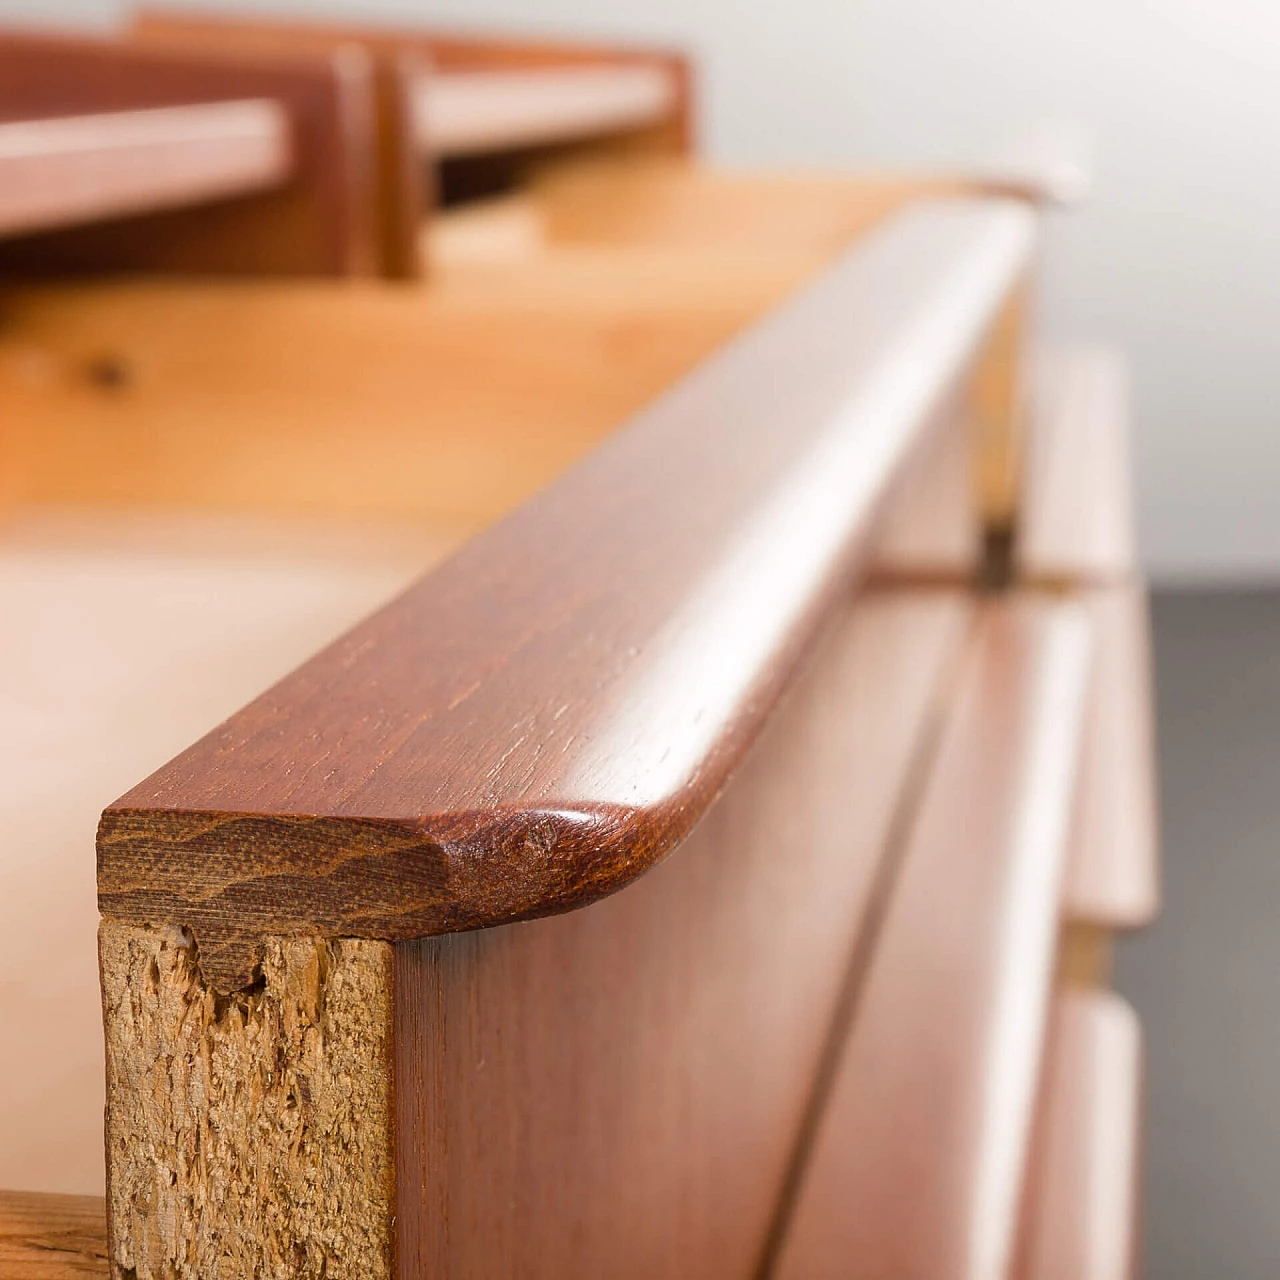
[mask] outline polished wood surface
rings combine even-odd
[[[0,1190],[0,1275],[6,1280],[83,1280],[87,1277],[106,1277],[108,1272],[105,1205],[101,1196],[67,1196]]]
[[[291,176],[292,162],[288,117],[272,100],[257,100],[0,123],[0,236],[217,199],[282,185]]]
[[[1129,452],[1128,376],[1122,357],[1108,348],[1066,348],[1042,352],[1036,364],[1032,394],[1033,405],[1022,484],[1018,538],[1018,568],[1025,577],[1046,582],[1113,581],[1132,578],[1137,568]]]
[[[886,848],[910,805],[969,634],[973,608],[960,592],[869,593],[837,607],[810,660],[722,795],[678,852],[621,893],[578,912],[511,926],[402,944],[397,947],[400,1275],[499,1276],[724,1277],[753,1275],[824,1051],[845,965],[877,903]]]
[[[5,727],[0,747],[0,955],[0,1186],[73,1193],[101,1193],[103,1186],[103,1059],[93,838],[98,815],[106,803],[400,590],[449,549],[449,543],[416,528],[172,512],[37,508],[8,512],[0,530],[0,721]]]
[[[0,244],[0,268],[7,272],[154,269],[191,272],[340,275],[374,271],[377,255],[374,201],[372,75],[370,61],[356,49],[305,58],[223,58],[193,50],[150,48],[106,39],[10,33],[0,35],[0,120],[15,121],[252,100],[270,102],[287,120],[292,180],[278,183],[279,160],[262,161],[274,174],[270,189],[249,194],[212,190],[206,203],[9,238]],[[193,144],[183,163],[192,165],[198,152]],[[273,134],[280,126],[258,124]],[[158,170],[150,181],[166,180]]]
[[[219,984],[244,985],[262,933],[328,933],[400,939],[565,911],[617,890],[659,860],[691,830],[751,743],[832,601],[854,581],[879,502],[936,404],[965,370],[1033,245],[1034,217],[1018,205],[963,200],[924,203],[900,215],[839,260],[820,280],[722,350],[548,490],[472,542],[433,574],[111,806],[99,825],[99,902],[105,915],[127,921],[182,920],[195,930],[207,975]]]
[[[1087,684],[1090,638],[1084,615],[1070,605],[1017,596],[987,609],[910,832],[897,881],[851,1016],[851,1027],[781,1246],[776,1274],[783,1277],[837,1276],[999,1279],[1011,1262],[1053,971],[1060,889]]]
[[[1104,991],[1067,989],[1058,994],[1051,1029],[1047,1067],[1038,1105],[1037,1130],[1018,1260],[1012,1274],[1019,1280],[1127,1280],[1136,1274],[1141,1066],[1141,1037],[1137,1017],[1122,999]]]
[[[1078,594],[1093,621],[1097,646],[1081,776],[1064,897],[1064,914],[1068,921],[1122,929],[1151,924],[1160,906],[1154,721],[1148,611],[1145,589],[1135,583],[1091,588]]]

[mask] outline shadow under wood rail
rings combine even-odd
[[[169,921],[194,931],[206,978],[225,992],[249,983],[264,935],[314,935],[406,939],[567,911],[622,888],[667,854],[703,815],[756,735],[828,609],[853,583],[881,498],[941,401],[964,377],[1032,250],[1036,215],[1018,203],[955,199],[914,205],[839,259],[817,282],[720,351],[561,479],[107,809],[98,833],[99,906],[108,919],[137,923]]]

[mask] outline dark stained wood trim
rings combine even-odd
[[[694,827],[747,750],[832,604],[854,584],[882,499],[938,407],[966,375],[989,327],[1032,253],[1037,219],[1024,205],[980,200],[936,200],[912,206],[845,254],[814,284],[717,353],[561,479],[106,810],[98,838],[99,905],[105,916],[138,923],[172,920],[194,930],[207,978],[226,987],[248,981],[263,933],[363,936],[399,940],[567,911],[619,889],[661,859]]]
[[[283,185],[292,176],[292,147],[287,116],[274,101],[258,99],[0,123],[0,235],[10,235],[218,199]]]
[[[109,39],[8,31],[0,35],[0,121],[18,121],[252,100],[270,101],[287,118],[290,180],[248,193],[214,192],[203,202],[14,236],[0,243],[0,267],[6,274],[147,269],[205,273],[337,275],[372,274],[378,259],[375,185],[373,68],[370,58],[354,46],[306,56],[241,54],[233,58],[210,51],[145,46]]]

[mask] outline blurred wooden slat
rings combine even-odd
[[[854,1275],[872,1280],[1000,1280],[1011,1261],[1050,991],[1061,879],[1087,683],[1090,642],[1086,621],[1073,606],[1017,597],[989,608],[904,852],[901,871],[851,1017],[851,1029],[781,1247],[778,1275],[808,1279]]]
[[[1078,595],[1094,623],[1096,653],[1064,899],[1066,921],[1120,929],[1144,926],[1156,917],[1159,901],[1159,873],[1154,735],[1148,617],[1145,591],[1139,584],[1123,584],[1087,589]]]
[[[0,122],[0,235],[94,221],[102,218],[161,209],[242,194],[282,184],[291,176],[292,162],[288,118],[280,106],[268,100],[249,100],[37,120]]]
[[[104,1277],[108,1275],[105,1202],[99,1196],[67,1196],[0,1190],[0,1276],[5,1280],[82,1280],[86,1277]]]
[[[11,233],[0,244],[0,269],[5,275],[144,270],[196,273],[340,276],[373,272],[377,258],[374,156],[373,81],[370,61],[355,48],[305,57],[227,56],[211,51],[154,47],[117,39],[9,31],[0,33],[0,121],[17,122],[258,102],[235,127],[248,130],[262,153],[252,167],[270,180],[213,193],[221,198],[152,208],[122,208],[99,220]],[[172,147],[150,167],[149,183],[178,182],[210,143],[193,139],[179,153]],[[287,146],[288,174],[280,161]]]
[[[1107,348],[1079,348],[1045,352],[1037,362],[1023,478],[1018,536],[1018,565],[1023,577],[1044,581],[1111,581],[1132,576],[1136,569],[1132,484],[1129,465],[1128,380],[1123,358]]]
[[[1057,998],[1049,1044],[1050,1050],[1037,1114],[1036,1133],[1018,1261],[1013,1273],[1017,1280],[1127,1280],[1135,1274],[1141,1053],[1139,1021],[1121,998],[1107,992],[1066,989]]]
[[[447,156],[502,150],[640,128],[654,124],[672,112],[678,92],[673,77],[661,66],[621,66],[607,67],[575,67],[521,71],[482,71],[441,73],[423,77],[414,89],[418,139],[426,152]]]

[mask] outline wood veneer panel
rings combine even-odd
[[[1084,755],[1064,897],[1064,915],[1068,922],[1120,929],[1148,925],[1157,915],[1160,898],[1152,677],[1146,592],[1139,584],[1131,583],[1085,589],[1078,596],[1091,616],[1098,644],[1085,735]]]
[[[0,1191],[0,1274],[7,1280],[83,1280],[87,1277],[108,1276],[105,1205],[102,1197],[50,1195],[15,1191]]]
[[[1137,572],[1128,437],[1128,376],[1122,357],[1108,348],[1070,348],[1042,353],[1035,370],[1032,423],[1028,435],[1020,510],[1018,557],[1020,573],[1034,580],[1104,582],[1130,578]]]
[[[1061,880],[1087,684],[1090,640],[1086,618],[1071,605],[1014,597],[988,607],[904,852],[902,866],[853,1015],[851,1027],[782,1246],[776,1274],[785,1277],[859,1276],[929,1280],[1003,1277],[1010,1266],[1052,978]]]
[[[959,592],[872,593],[838,609],[827,634],[742,767],[678,853],[624,892],[577,913],[491,930],[401,944],[397,949],[400,1275],[744,1276],[755,1267],[825,1041],[847,956],[864,924],[893,825],[910,802],[973,614]]]
[[[1038,1108],[1035,1156],[1030,1172],[1019,1259],[1013,1273],[1019,1280],[1125,1280],[1136,1273],[1141,1037],[1137,1016],[1121,998],[1107,991],[1066,989],[1056,999],[1046,1073]]]
[[[244,985],[263,933],[347,934],[401,939],[566,911],[626,885],[687,835],[750,744],[830,605],[853,581],[880,501],[933,410],[961,378],[1032,246],[1035,219],[1022,207],[996,202],[939,201],[906,211],[838,261],[820,280],[720,352],[558,482],[105,812],[99,832],[99,903],[105,915],[128,921],[181,920],[195,930],[207,976],[225,986]],[[333,743],[316,768],[316,743]]]
[[[192,272],[333,275],[373,272],[377,256],[374,202],[372,69],[367,58],[354,49],[304,59],[222,58],[192,50],[146,48],[114,41],[8,32],[0,36],[0,120],[19,120],[254,99],[272,101],[288,116],[293,180],[256,194],[214,200],[206,204],[17,237],[0,243],[0,267],[6,272],[153,269]]]
[[[287,115],[271,100],[244,101],[0,123],[0,234],[7,235],[234,196],[284,184],[291,175],[292,157]]]

